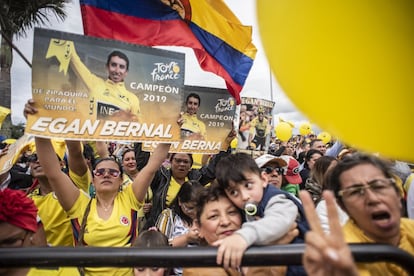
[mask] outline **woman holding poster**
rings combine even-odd
[[[119,163],[111,158],[100,159],[94,166],[92,183],[97,194],[91,199],[88,194],[80,191],[66,174],[61,171],[55,152],[49,139],[36,137],[35,140],[39,161],[60,204],[67,213],[71,220],[73,233],[76,238],[75,245],[80,246],[129,247],[137,235],[137,213],[142,206],[149,186],[156,172],[166,157],[171,144],[159,143],[147,164],[139,173],[132,183],[122,190],[122,169]],[[132,268],[86,267],[84,269],[88,275],[132,275]]]

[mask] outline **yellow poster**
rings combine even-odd
[[[245,97],[241,97],[241,103],[238,124],[237,147],[238,151],[249,152],[254,155],[252,151],[257,151],[261,153],[268,151],[269,144],[271,136],[271,131],[273,130],[272,113],[275,102],[257,98]]]
[[[7,116],[10,114],[11,110],[8,108],[1,106],[0,107],[0,129],[2,125],[2,124]]]
[[[28,135],[24,135],[21,137],[8,147],[7,152],[6,154],[0,157],[0,174],[3,174],[10,170],[12,167],[16,162],[22,153],[27,150],[31,150],[32,145],[34,144],[34,138]]]
[[[83,140],[128,141],[147,141],[172,142],[180,140],[180,128],[177,122],[181,109],[183,95],[185,58],[184,54],[111,40],[102,39],[42,29],[35,30],[32,78],[32,95],[39,113],[28,117],[26,133],[36,136]]]
[[[180,133],[181,141],[173,143],[169,152],[184,152],[193,153],[214,154],[220,151],[227,150],[227,146],[224,142],[226,138],[233,126],[233,122],[235,118],[236,106],[234,98],[230,96],[227,90],[223,89],[202,87],[190,86],[184,86],[184,100],[181,109],[182,114],[181,119]],[[143,142],[143,150],[151,151],[157,143]]]

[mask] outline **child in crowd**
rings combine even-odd
[[[214,245],[219,247],[217,255],[217,264],[223,264],[225,268],[230,266],[237,269],[241,264],[241,260],[246,249],[252,245],[267,245],[272,243],[284,236],[295,222],[297,222],[300,234],[293,242],[303,241],[305,232],[309,229],[301,203],[296,197],[271,185],[268,185],[266,174],[260,170],[253,158],[244,153],[237,153],[220,160],[216,169],[216,175],[219,188],[223,190],[231,201],[245,214],[246,219],[241,228],[232,235],[217,241]],[[290,266],[286,275],[293,273],[306,275],[302,267],[296,267]]]
[[[183,183],[176,197],[171,204],[170,208],[166,208],[159,216],[156,223],[156,228],[168,238],[170,245],[175,247],[186,246],[190,244],[198,244],[198,228],[192,223],[196,216],[195,209],[195,202],[198,192],[199,191],[204,188],[198,181],[191,180]]]
[[[183,183],[180,188],[176,197],[171,204],[169,208],[164,209],[157,219],[156,227],[159,231],[167,236],[170,245],[174,247],[197,246],[199,242],[199,231],[197,226],[192,222],[196,217],[196,213],[195,202],[199,191],[205,188],[196,180],[190,180]],[[174,275],[182,275],[182,268],[174,268]]]
[[[167,237],[162,233],[155,230],[145,230],[140,234],[134,243],[132,247],[144,248],[165,247],[169,246]],[[134,267],[134,276],[138,276],[142,275],[149,276],[165,276],[169,275],[169,268],[149,267]]]

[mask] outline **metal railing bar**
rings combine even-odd
[[[78,247],[53,247],[47,248],[32,247],[28,248],[0,248],[0,267],[54,267],[58,266],[111,267],[131,267],[135,266],[150,267],[217,267],[216,260],[217,247],[196,247],[174,248],[170,247],[160,248],[140,248]],[[304,244],[291,244],[274,246],[252,247],[246,251],[242,262],[243,266],[266,266],[289,265],[298,265],[302,263],[302,256],[304,249]],[[369,263],[381,261],[395,263],[407,271],[410,275],[414,275],[414,256],[398,248],[389,245],[375,244],[349,244],[355,260],[359,262]]]

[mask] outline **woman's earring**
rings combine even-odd
[[[93,199],[94,198],[96,197],[96,190],[93,184],[91,185],[90,186],[90,195]]]

